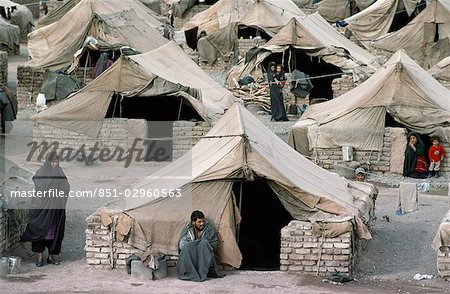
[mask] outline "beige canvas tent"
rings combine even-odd
[[[37,24],[37,28],[40,28],[53,23],[59,20],[60,19],[73,8],[76,7],[74,6],[83,0],[69,0],[67,1],[66,1],[55,9],[51,11],[46,15],[39,19],[38,23]]]
[[[98,42],[100,46],[133,46],[142,53],[154,49],[164,43],[157,30],[162,24],[153,17],[148,8],[137,0],[114,1],[110,0],[83,0],[57,21],[30,33],[28,43],[28,49],[31,59],[27,65],[52,69],[60,69],[72,63],[74,54],[78,50],[83,47],[87,37],[94,37]],[[114,18],[108,18],[107,15],[114,15]]]
[[[442,59],[450,55],[450,0],[432,0],[423,11],[406,26],[399,30],[381,37],[371,43],[372,47],[383,49],[392,52],[403,49],[407,52],[409,56],[415,60],[423,67],[427,69],[434,65]]]
[[[105,117],[120,117],[137,118],[158,121],[163,121],[195,118],[207,121],[213,121],[219,118],[234,101],[232,94],[212,79],[191,60],[177,44],[172,41],[156,49],[143,54],[131,56],[123,56],[91,83],[65,100],[34,116],[33,119],[38,122],[64,128],[96,137]],[[109,111],[110,105],[114,105]]]
[[[396,16],[405,11],[409,17],[413,17],[415,13],[417,5],[421,0],[377,0],[377,1],[365,9],[358,13],[345,19],[348,24],[347,29],[351,32],[354,37],[364,45],[369,45],[369,43],[377,38],[386,34],[390,31]]]
[[[450,56],[445,58],[439,62],[429,70],[429,72],[434,78],[443,80],[448,81],[450,81]]]
[[[398,51],[372,76],[362,84],[337,98],[327,102],[310,106],[290,131],[289,144],[303,153],[308,145],[309,149],[318,148],[335,148],[345,146],[351,146],[360,150],[382,150],[385,124],[388,115],[406,128],[422,134],[437,135],[446,141],[450,140],[450,91],[443,86],[402,51]]]
[[[333,22],[347,18],[365,9],[375,2],[377,0],[355,0],[357,1],[351,0],[324,0],[319,2],[317,10],[323,18],[330,22]]]
[[[259,47],[259,52],[244,65],[239,64],[231,70],[227,82],[230,87],[234,85],[233,79],[240,79],[249,75],[259,81],[264,80],[264,74],[268,61],[274,53],[284,56],[283,62],[287,61],[284,67],[286,71],[291,71],[294,69],[298,69],[308,74],[321,75],[330,74],[330,72],[318,72],[317,70],[326,63],[331,64],[343,71],[351,73],[364,73],[369,75],[375,71],[379,66],[375,57],[365,50],[352,42],[339,33],[328,24],[326,20],[322,18],[320,14],[316,13],[303,17],[294,18],[286,25],[267,43]],[[298,50],[311,58],[316,57],[319,61],[307,69],[307,62],[297,61]],[[331,76],[330,81],[335,78],[337,76]]]
[[[244,30],[244,28],[250,29],[251,32],[246,31],[249,36],[242,37],[256,36],[258,33],[269,38],[276,34],[283,26],[289,22],[292,17],[304,16],[304,13],[290,0],[247,0],[243,1],[233,0],[222,0],[213,5],[212,7],[196,15],[181,28],[185,31],[187,44],[193,49],[197,49],[197,32],[204,30],[209,34],[206,38],[209,44],[205,44],[206,50],[216,51],[213,53],[209,53],[208,63],[214,63],[217,54],[227,55],[235,49],[236,40],[240,37],[239,32]]]
[[[128,198],[122,216],[126,228],[127,219],[132,218],[129,229],[125,231],[128,243],[142,250],[178,255],[177,243],[181,229],[189,220],[190,213],[198,208],[216,225],[221,239],[219,243],[218,256],[223,263],[239,267],[242,257],[236,239],[245,237],[236,233],[236,226],[240,221],[242,226],[250,216],[242,205],[250,196],[252,191],[241,194],[236,186],[254,183],[267,186],[266,190],[258,191],[252,203],[247,207],[259,212],[254,230],[278,235],[278,254],[275,258],[279,259],[279,229],[273,230],[264,224],[268,222],[277,223],[283,209],[289,216],[286,225],[292,218],[309,221],[336,222],[335,226],[345,220],[352,220],[359,238],[371,239],[371,235],[367,228],[366,223],[370,218],[373,203],[371,198],[373,191],[369,184],[350,182],[317,166],[296,152],[268,129],[256,118],[240,104],[235,103],[205,137],[200,140],[191,151],[176,161],[153,174],[135,183],[131,189],[150,191],[172,190],[172,195],[178,194],[175,189],[180,189],[179,196],[152,198]],[[270,215],[262,209],[269,193],[281,207],[269,207]],[[256,246],[249,249],[255,251]]]
[[[4,48],[10,52],[14,52],[19,53],[18,50],[20,42],[20,30],[18,26],[14,25],[11,24],[1,18],[0,19],[0,44],[2,44],[3,48]]]

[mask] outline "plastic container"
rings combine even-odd
[[[44,106],[46,105],[46,101],[45,94],[41,93],[40,92],[37,96],[36,102],[36,106]]]
[[[1,257],[0,260],[0,275],[7,275],[9,272],[9,258],[7,257]]]
[[[353,161],[353,147],[351,146],[342,146],[342,155],[343,161],[349,162],[347,161]]]
[[[160,261],[159,259],[159,265],[157,269],[153,272],[154,278],[155,279],[160,280],[158,279],[166,278],[167,276],[167,263],[165,259],[161,259]]]
[[[9,273],[12,274],[19,274],[21,269],[21,258],[19,257],[14,256],[10,256],[9,259]]]

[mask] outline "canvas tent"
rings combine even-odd
[[[6,47],[8,51],[15,52],[18,54],[18,49],[20,42],[20,30],[18,26],[14,25],[11,24],[1,18],[0,19],[0,44],[1,44]]]
[[[267,61],[274,54],[278,53],[284,56],[282,62],[287,61],[284,67],[286,71],[291,71],[294,69],[298,69],[311,75],[313,73],[308,70],[314,70],[322,66],[321,60],[334,66],[344,71],[352,73],[373,73],[379,66],[374,56],[364,49],[358,46],[333,29],[318,13],[316,13],[303,17],[294,18],[286,25],[267,43],[259,47],[250,60],[246,61],[245,65],[238,64],[231,72],[228,79],[228,85],[233,86],[233,78],[238,80],[249,75],[260,81],[264,79],[264,66],[267,66]],[[309,69],[305,69],[306,62],[296,61],[297,51],[301,51],[310,58],[317,57],[320,61]],[[315,72],[315,75],[326,74],[325,72]],[[337,76],[333,76],[330,81],[335,78]]]
[[[365,45],[369,45],[369,43],[379,37],[384,35],[389,32],[394,22],[394,18],[400,13],[405,12],[410,18],[414,15],[417,5],[421,0],[377,0],[377,1],[362,11],[345,19],[348,24],[347,28],[358,41]]]
[[[181,229],[189,219],[190,213],[196,209],[201,210],[216,226],[221,237],[218,250],[218,256],[223,263],[239,267],[242,257],[237,242],[236,226],[242,218],[242,224],[248,216],[241,210],[240,203],[247,195],[240,196],[233,193],[233,183],[238,182],[248,183],[261,179],[270,186],[265,193],[275,193],[274,197],[293,218],[308,221],[336,222],[336,224],[345,220],[352,220],[358,237],[370,240],[371,236],[366,226],[373,203],[371,198],[373,191],[368,184],[348,181],[319,167],[293,150],[281,139],[274,134],[240,104],[235,103],[205,137],[200,140],[189,153],[164,168],[132,185],[133,189],[157,190],[181,188],[179,197],[139,198],[129,199],[120,205],[127,207],[119,217],[118,226],[130,224],[125,233],[129,244],[144,251],[161,252],[167,254],[178,255],[177,243]],[[271,216],[259,215],[260,224],[267,218],[276,223],[279,211],[272,209]],[[268,227],[259,228],[267,233]],[[263,199],[263,195],[258,195],[257,199]],[[261,207],[261,203],[253,205]]]
[[[276,34],[283,26],[289,22],[292,17],[304,16],[304,13],[290,0],[247,0],[243,1],[233,0],[224,0],[218,2],[210,8],[196,15],[181,28],[185,31],[187,43],[191,48],[196,49],[196,44],[197,32],[204,30],[209,34],[206,38],[209,44],[202,50],[215,51],[209,54],[214,57],[208,58],[208,63],[214,63],[216,54],[227,55],[235,49],[235,43],[239,37],[239,31],[249,27],[252,31],[251,35],[256,37],[257,33],[266,34],[269,38]]]
[[[448,81],[450,81],[450,56],[445,58],[439,62],[429,70],[429,72],[434,78],[443,80]]]
[[[34,116],[34,120],[41,123],[48,124],[96,137],[105,117],[117,117],[140,118],[159,121],[176,120],[186,115],[188,120],[192,116],[207,121],[213,121],[219,118],[234,101],[232,94],[212,79],[191,60],[177,44],[172,41],[156,49],[146,53],[132,56],[123,56],[97,78],[82,89],[65,100]],[[130,116],[125,116],[126,112]]]
[[[375,2],[377,0],[324,0],[319,2],[317,9],[318,13],[329,22],[333,22],[344,19],[353,15],[365,9]]]
[[[307,149],[320,148],[336,148],[344,146],[351,146],[360,150],[382,151],[385,124],[388,115],[406,128],[421,134],[436,135],[446,141],[450,141],[450,105],[449,101],[450,91],[443,86],[402,51],[397,51],[381,68],[362,84],[337,98],[327,102],[310,106],[292,129],[289,138],[289,144],[296,149],[303,152]]]
[[[52,69],[60,69],[72,64],[74,53],[82,47],[88,37],[94,37],[98,42],[98,46],[118,47],[123,46],[131,46],[141,52],[145,52],[156,48],[166,42],[157,30],[162,24],[154,18],[147,8],[137,0],[125,0],[120,2],[108,0],[83,0],[56,22],[36,30],[29,34],[28,49],[31,59],[27,65]]]
[[[33,27],[34,27],[34,20],[33,15],[29,8],[27,6],[18,4],[15,9],[11,14],[11,24],[17,25],[20,28],[21,34],[26,35],[31,32]]]
[[[39,19],[37,26],[39,28],[53,23],[59,20],[60,19],[80,2],[82,1],[80,0],[67,0],[69,1],[64,1],[64,3],[48,13],[48,14]]]
[[[427,4],[426,8],[406,26],[399,30],[381,37],[371,43],[372,47],[383,49],[392,52],[403,49],[407,52],[409,56],[415,60],[423,67],[427,69],[434,65],[442,59],[450,55],[450,0],[434,0]]]

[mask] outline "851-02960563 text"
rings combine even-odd
[[[164,189],[166,188],[160,189],[125,189],[122,191],[118,189],[112,188],[111,189],[107,188],[96,188],[93,194],[99,197],[104,197],[109,198],[107,197],[115,198],[119,197],[134,198],[142,198],[146,197],[153,198],[171,198],[175,197],[177,198],[181,197],[181,189]]]

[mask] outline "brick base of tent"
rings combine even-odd
[[[362,243],[359,239],[355,238],[353,233],[349,232],[334,238],[322,238],[313,236],[311,222],[292,221],[289,225],[282,229],[281,234],[281,239],[280,270],[295,273],[303,273],[324,275],[337,271],[344,273],[352,273],[353,265],[361,251]],[[100,268],[123,268],[126,264],[126,258],[135,253],[140,253],[140,250],[131,246],[125,242],[115,240],[110,228],[102,225],[100,216],[105,208],[100,208],[86,219],[86,262],[89,267]],[[168,266],[175,266],[178,256],[167,256],[168,260]],[[228,266],[224,269],[230,269]]]

